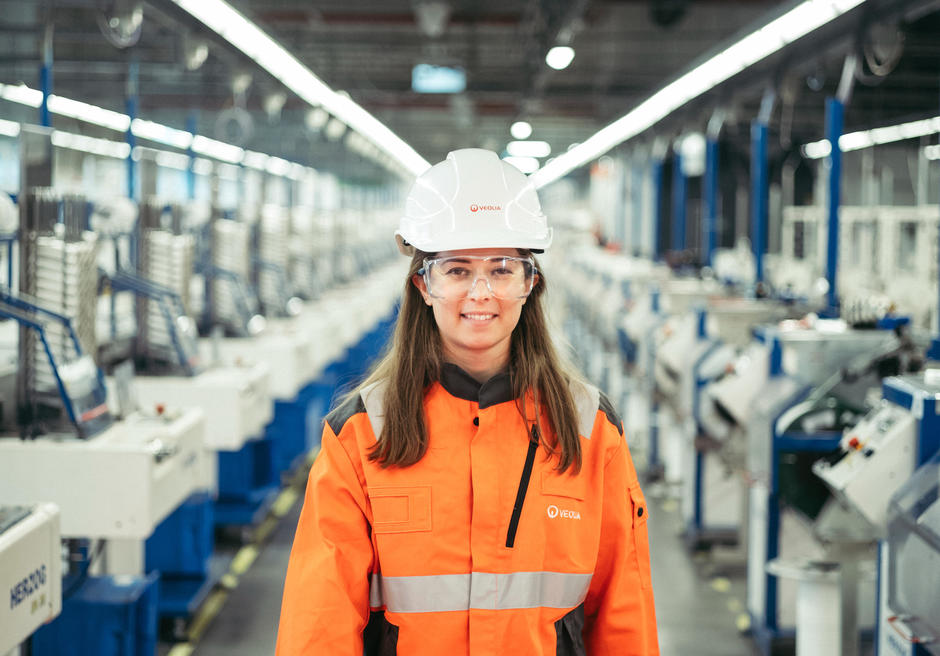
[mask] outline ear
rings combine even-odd
[[[411,279],[412,283],[418,289],[427,305],[431,306],[432,304],[430,296],[427,290],[424,278],[418,274],[414,274]]]

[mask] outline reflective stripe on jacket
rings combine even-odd
[[[443,655],[448,656],[495,654],[621,656],[658,654],[646,526],[648,512],[622,431],[622,426],[606,399],[593,388],[571,387],[581,415],[582,470],[577,475],[555,471],[556,457],[548,457],[544,448],[530,449],[531,422],[524,421],[511,394],[508,375],[499,375],[481,385],[458,368],[447,364],[441,380],[428,387],[424,403],[430,443],[426,455],[414,466],[382,468],[366,458],[382,420],[373,408],[376,398],[358,398],[331,412],[324,427],[321,452],[311,471],[287,571],[277,643],[277,656]],[[526,468],[530,468],[527,485],[520,485]]]

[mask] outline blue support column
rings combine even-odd
[[[837,291],[837,272],[839,249],[839,219],[841,172],[841,154],[839,142],[843,129],[843,116],[844,108],[842,102],[834,98],[828,98],[826,104],[826,138],[830,144],[830,154],[827,161],[829,170],[827,212],[828,224],[827,243],[826,278],[829,285],[827,296],[827,313],[831,316],[839,316],[839,303]]]
[[[660,159],[654,159],[652,163],[653,195],[652,256],[653,260],[658,261],[661,255],[659,248],[659,237],[660,227],[662,223],[662,205],[661,201],[662,197],[663,177],[664,162]]]
[[[641,167],[634,162],[631,163],[632,180],[631,184],[632,200],[631,233],[631,240],[632,254],[637,255],[645,254],[641,243],[642,235],[643,202],[644,188],[644,177]]]
[[[713,258],[714,252],[717,247],[717,220],[719,147],[717,139],[709,138],[706,144],[706,165],[704,179],[703,204],[705,261],[708,266],[713,266]]]
[[[683,171],[681,154],[675,151],[673,159],[672,192],[672,250],[676,252],[684,251],[686,243],[686,195],[687,182]]]
[[[751,138],[752,142],[751,157],[751,183],[752,187],[751,198],[752,244],[755,260],[756,283],[762,283],[764,279],[763,259],[768,221],[769,191],[769,183],[767,147],[768,143],[768,125],[760,121],[753,121],[751,128]]]
[[[196,184],[194,167],[195,163],[195,153],[190,145],[186,152],[189,157],[189,163],[187,171],[187,200],[195,200],[195,188]],[[197,115],[193,112],[187,117],[186,130],[192,134],[195,139],[197,131]]]
[[[133,151],[136,145],[136,139],[131,126],[138,113],[139,91],[139,63],[135,57],[130,62],[128,66],[127,92],[126,99],[126,111],[131,121],[126,132],[126,140],[130,148],[127,159],[127,195],[130,199],[138,200],[136,178],[136,164]]]
[[[42,100],[40,106],[40,125],[44,127],[52,127],[51,116],[48,105],[48,99],[52,92],[53,84],[53,26],[51,20],[45,27],[42,45],[43,51],[43,60],[40,72],[40,86],[42,93]]]

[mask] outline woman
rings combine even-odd
[[[392,348],[366,382],[326,417],[320,454],[312,470],[287,572],[277,644],[277,655],[443,654],[646,655],[658,653],[646,531],[647,509],[619,422],[606,397],[562,370],[548,334],[541,305],[546,283],[532,254],[549,246],[552,237],[534,190],[524,175],[487,150],[457,150],[416,180],[396,240],[412,259]]]

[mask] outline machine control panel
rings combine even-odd
[[[914,468],[917,424],[915,417],[906,409],[887,401],[883,401],[853,428],[845,432],[840,443],[840,451],[834,459],[823,459],[816,462],[812,470],[839,496],[853,505],[876,527],[884,529],[889,500],[896,489],[908,480]]]

